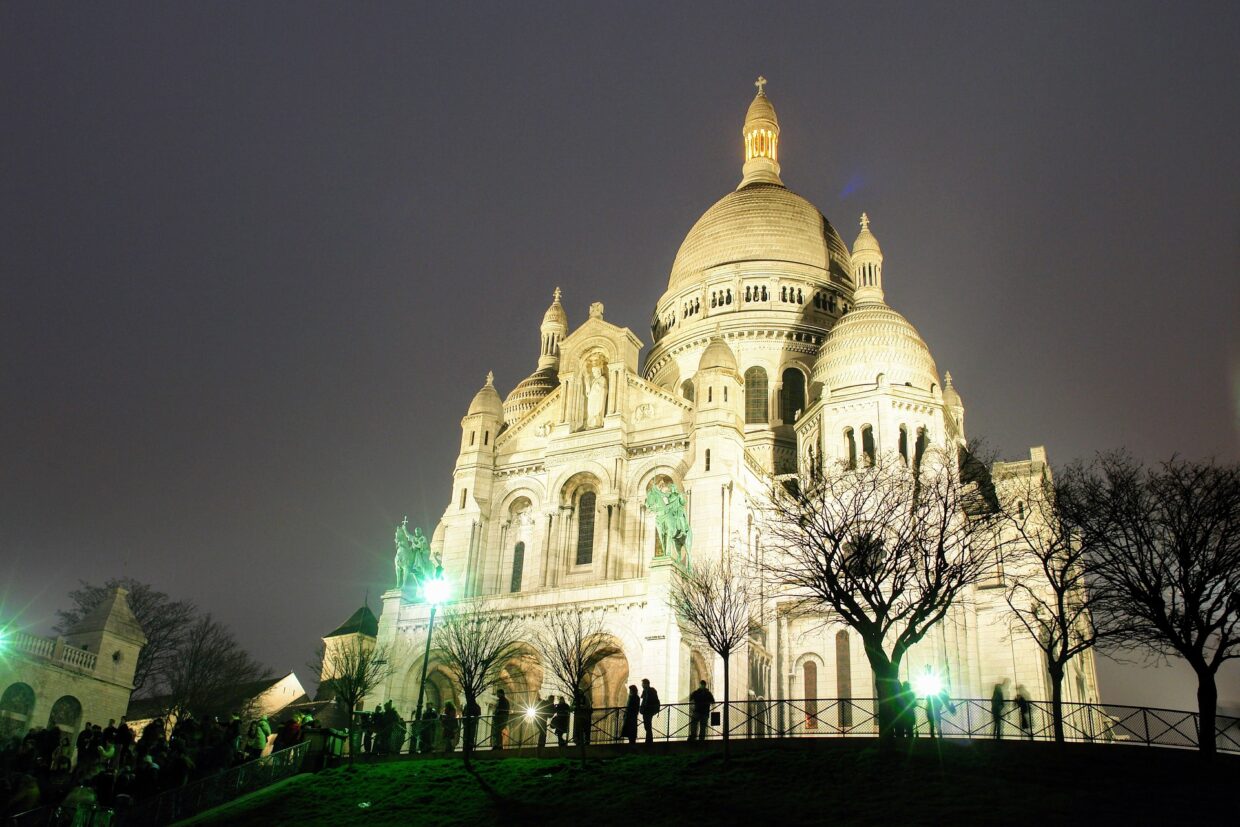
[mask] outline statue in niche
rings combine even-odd
[[[605,372],[605,364],[601,358],[591,359],[587,364],[587,374],[584,380],[584,386],[586,409],[583,427],[589,429],[602,427],[607,408],[608,382]]]
[[[691,530],[686,511],[686,502],[683,494],[668,476],[664,475],[659,477],[649,491],[645,502],[646,506],[655,516],[658,539],[665,555],[689,568],[689,554],[691,547]]]
[[[410,533],[407,515],[395,532],[396,555],[395,561],[397,588],[403,590],[412,585],[416,592],[420,592],[426,581],[434,575],[440,561],[432,560],[428,540],[417,526]]]

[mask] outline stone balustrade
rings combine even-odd
[[[87,672],[94,672],[97,662],[97,654],[66,644],[62,638],[48,638],[15,631],[11,637],[11,644],[14,649],[47,660]]]

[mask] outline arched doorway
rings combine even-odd
[[[31,687],[23,683],[15,683],[7,687],[0,699],[0,740],[22,736],[30,726],[30,717],[35,704],[35,693]]]
[[[59,698],[53,705],[49,715],[48,726],[58,728],[64,732],[75,735],[81,723],[82,708],[79,700],[75,696],[66,695]]]

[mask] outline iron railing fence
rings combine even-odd
[[[876,699],[851,699],[736,701],[728,704],[727,725],[731,739],[823,737],[878,737],[879,731]],[[1198,747],[1198,714],[1193,712],[1145,707],[1064,702],[1063,707],[1064,737],[1069,742],[1126,744],[1194,749]],[[989,699],[961,699],[942,706],[939,725],[943,737],[957,739],[1004,739],[1055,740],[1050,702],[1030,701],[1028,727],[1022,730],[1019,711],[1013,702],[1007,700],[997,722]],[[510,715],[502,734],[507,749],[536,747],[543,730],[547,745],[557,745],[555,733],[519,708]],[[690,704],[665,704],[652,723],[652,736],[658,741],[688,740],[692,717]],[[589,744],[623,744],[624,708],[596,708],[590,715]],[[423,722],[407,719],[384,746],[372,735],[375,753],[410,753]],[[1216,719],[1216,748],[1221,752],[1240,754],[1240,718],[1219,715]],[[477,722],[476,750],[492,750],[495,742],[495,718],[483,715]],[[723,704],[716,703],[708,720],[707,739],[723,738]],[[919,700],[914,711],[915,734],[924,737],[930,733],[925,700]],[[430,725],[432,752],[444,752],[445,744],[439,720]],[[575,715],[570,727],[569,743],[576,743]],[[358,749],[365,752],[362,732],[357,733]],[[638,723],[638,742],[644,740],[644,728]],[[462,729],[454,749],[461,750]]]

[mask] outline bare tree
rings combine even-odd
[[[723,735],[725,756],[729,753],[730,655],[746,643],[754,626],[754,594],[753,579],[720,563],[701,561],[691,570],[678,569],[669,594],[669,602],[675,612],[687,626],[691,637],[708,647],[724,661]]]
[[[522,641],[526,631],[523,621],[515,615],[486,611],[480,599],[455,603],[445,608],[434,638],[435,650],[442,662],[452,670],[465,698],[462,720],[464,730],[463,757],[468,765],[475,744],[479,710],[478,698],[498,680],[501,671],[508,662],[525,658],[526,651]]]
[[[993,502],[984,481],[966,481],[954,456],[938,450],[928,453],[915,471],[896,456],[879,456],[870,466],[851,470],[843,464],[828,466],[811,478],[774,484],[764,507],[765,571],[806,609],[832,612],[859,634],[875,677],[880,734],[888,739],[894,732],[901,660],[978,580],[993,546],[995,520]]]
[[[229,629],[207,613],[198,617],[189,627],[180,644],[169,657],[165,674],[168,696],[168,712],[178,715],[188,712],[200,717],[238,711],[235,705],[245,700],[237,692],[245,684],[266,679],[271,673],[243,649]]]
[[[354,733],[356,714],[366,697],[382,684],[393,673],[394,667],[388,646],[376,645],[361,637],[353,637],[347,640],[333,643],[322,650],[324,687],[333,697],[334,703],[345,718],[348,737],[350,767],[354,763],[355,746]]]
[[[1093,548],[1077,522],[1082,507],[1079,473],[1070,470],[1061,482],[1053,480],[1048,466],[1043,473],[996,475],[1004,534],[1001,576],[1005,579],[1005,596],[1010,614],[1023,626],[1044,653],[1051,682],[1052,722],[1056,742],[1064,742],[1063,681],[1069,663],[1118,631],[1115,616],[1097,610],[1104,604],[1107,593],[1100,583],[1097,588],[1090,588],[1095,559]]]
[[[134,676],[134,692],[136,696],[155,695],[166,689],[165,677],[172,658],[183,642],[185,634],[195,619],[197,610],[189,601],[175,600],[146,583],[128,577],[107,579],[102,585],[80,581],[80,587],[70,592],[68,596],[72,604],[71,608],[58,610],[59,621],[55,629],[61,633],[66,633],[102,602],[116,587],[127,590],[126,601],[148,640],[138,655]]]
[[[594,671],[600,662],[615,651],[615,645],[605,633],[602,613],[577,606],[571,606],[548,612],[533,631],[533,641],[544,667],[563,693],[573,699],[576,735],[583,763],[592,725],[589,696],[592,688]]]
[[[1209,755],[1216,751],[1217,671],[1227,660],[1240,657],[1240,467],[1173,459],[1151,469],[1122,452],[1100,456],[1084,473],[1084,527],[1097,554],[1096,576],[1109,592],[1106,608],[1128,627],[1117,645],[1142,648],[1158,656],[1179,655],[1192,667],[1198,679],[1199,749]]]

